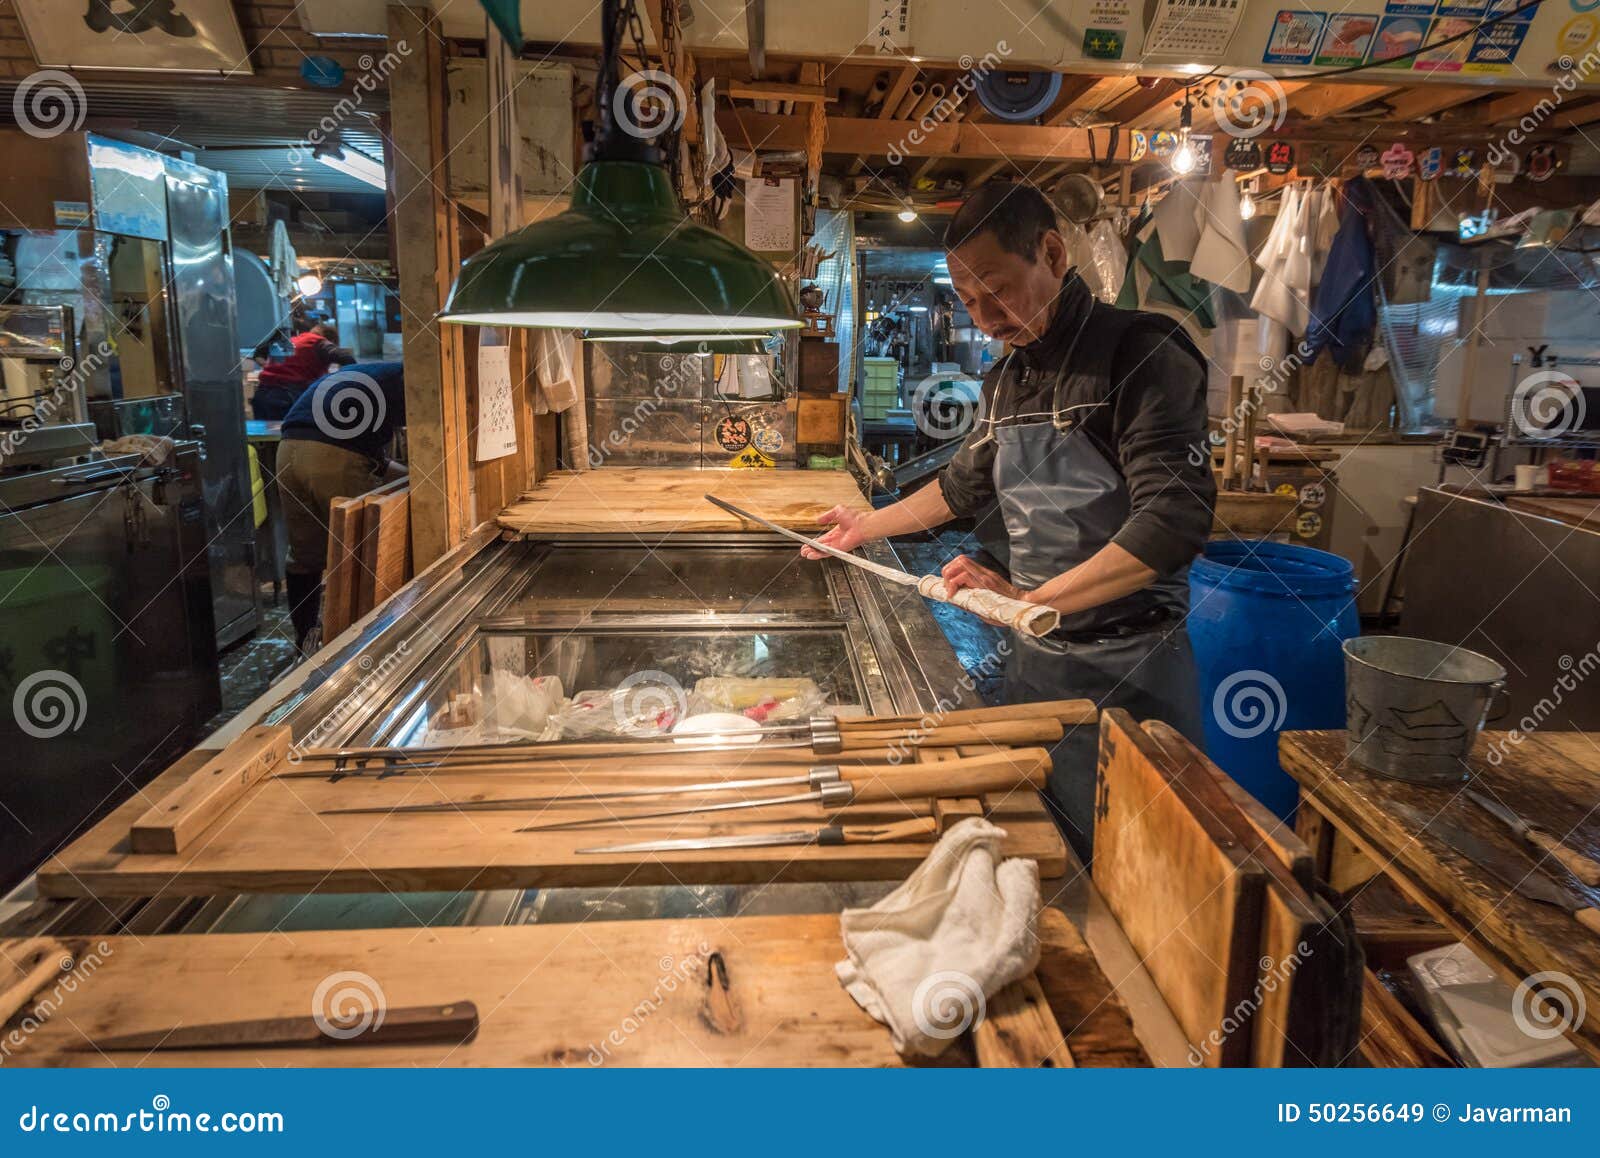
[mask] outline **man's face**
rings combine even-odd
[[[1039,339],[1048,327],[1054,302],[1067,268],[1068,257],[1064,238],[1054,229],[1046,233],[1033,257],[1025,258],[1004,250],[992,233],[981,234],[948,253],[948,265],[953,287],[979,329],[984,333],[1012,345],[1027,345]]]

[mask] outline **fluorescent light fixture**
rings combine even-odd
[[[912,305],[907,307],[908,311],[914,313],[925,313],[929,312],[929,307],[922,305]]]
[[[379,189],[387,188],[383,165],[355,149],[342,148],[316,152],[317,159],[329,167],[359,181]]]

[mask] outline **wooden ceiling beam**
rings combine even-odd
[[[836,100],[822,84],[795,84],[767,81],[732,81],[727,88],[727,94],[732,97],[745,99],[791,101],[799,103],[828,103]]]
[[[1155,84],[1131,93],[1111,107],[1104,110],[1108,119],[1124,125],[1135,123],[1145,113],[1178,95],[1182,88],[1177,82],[1169,80],[1158,80]]]
[[[1063,77],[1062,89],[1058,97],[1057,109],[1045,118],[1044,124],[1052,127],[1068,124],[1079,109],[1077,102],[1105,79],[1090,75],[1068,75]]]
[[[1304,119],[1312,120],[1333,116],[1359,107],[1396,91],[1397,86],[1361,84],[1310,84],[1290,98],[1290,110]]]
[[[1416,121],[1490,94],[1483,86],[1420,85],[1383,99],[1389,110],[1382,118],[1386,121]]]
[[[1565,106],[1551,116],[1547,123],[1549,127],[1556,130],[1573,129],[1600,121],[1600,100],[1591,100],[1580,104]]]
[[[903,100],[910,85],[917,77],[919,70],[915,64],[902,68],[876,114],[876,119],[889,120],[893,111]]]
[[[1474,119],[1481,124],[1492,125],[1513,124],[1545,104],[1547,109],[1553,109],[1558,102],[1549,88],[1504,93],[1484,102],[1474,110]]]
[[[860,155],[947,156],[1000,162],[1090,160],[1087,132],[1081,129],[993,123],[943,123],[925,131],[908,132],[903,123],[858,118],[828,117],[826,153]],[[718,123],[731,145],[761,149],[802,149],[805,145],[805,117],[756,113],[746,108],[719,108]]]

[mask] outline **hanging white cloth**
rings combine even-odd
[[[534,393],[534,414],[566,411],[581,401],[582,393],[574,365],[576,334],[570,331],[540,329],[534,331],[533,350],[535,388]]]
[[[1256,260],[1263,272],[1250,306],[1264,317],[1277,323],[1293,334],[1304,333],[1309,323],[1309,298],[1311,287],[1312,262],[1308,232],[1314,200],[1305,188],[1295,185],[1287,188],[1274,227]],[[1264,341],[1268,327],[1262,327]]]
[[[1244,234],[1244,222],[1239,210],[1240,200],[1237,182],[1225,176],[1223,180],[1202,182],[1196,207],[1199,236],[1189,270],[1194,276],[1239,293],[1248,292],[1252,280],[1251,261]]]

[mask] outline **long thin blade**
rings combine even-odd
[[[452,801],[387,807],[377,806],[323,810],[318,815],[356,815],[514,810],[570,803],[577,804],[642,797],[736,790],[807,783],[808,775],[785,777],[764,777],[735,780],[710,781],[656,788],[632,789],[590,794],[573,794],[539,797],[505,798],[477,801]]]
[[[1471,789],[1465,789],[1465,794],[1491,815],[1495,817],[1519,835],[1527,829],[1528,825],[1522,818],[1493,798]]]
[[[613,817],[593,817],[525,827],[516,831],[521,832],[549,831],[600,825],[623,825],[639,821],[685,815],[708,813],[799,803],[816,803],[820,798],[814,791],[790,796],[711,804]]]
[[[723,848],[798,845],[815,843],[819,837],[816,829],[772,834],[747,834],[724,836],[660,840],[600,847],[583,848],[575,850],[579,854],[637,853],[707,850]]]
[[[735,515],[762,525],[785,537],[813,548],[830,556],[864,569],[901,585],[916,586],[919,580],[909,573],[864,559],[820,542],[816,539],[788,529],[758,515],[741,509],[707,493],[706,500]]]

